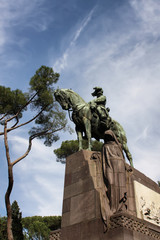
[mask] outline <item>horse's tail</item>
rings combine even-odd
[[[116,121],[112,119],[111,129],[115,134],[120,143],[123,145],[124,142],[127,143],[127,139],[126,134],[123,128],[120,123],[119,123]]]

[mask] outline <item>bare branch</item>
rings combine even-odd
[[[16,123],[10,128],[14,128],[19,122],[19,118],[18,117],[14,117],[16,118]]]
[[[56,133],[54,132],[60,131],[66,127],[64,126],[60,128],[59,129],[48,132],[45,134],[43,135],[49,134]]]
[[[29,137],[29,143],[27,151],[24,153],[26,154],[24,154],[13,162],[12,161],[12,166],[13,166],[19,162],[26,157],[29,153],[31,149],[32,145],[32,140],[37,137],[40,136],[54,133],[63,129],[63,128],[66,126],[62,127],[58,129],[48,132],[50,129],[44,131],[34,134]]]
[[[8,129],[7,128],[7,133],[18,128],[28,124],[32,122],[34,120],[43,112],[46,107],[44,107],[38,114],[28,121],[19,125],[14,127],[14,126]],[[0,132],[0,135],[3,135],[4,133],[5,132]]]
[[[13,162],[12,163],[13,166],[20,161],[26,157],[29,153],[31,149],[32,145],[32,140],[33,140],[32,136],[30,136],[29,141],[29,143],[27,151],[24,153],[26,154],[24,154]]]
[[[13,130],[28,124],[32,122],[34,120],[43,112],[46,107],[44,107],[38,114],[28,121],[19,125],[14,127],[7,130],[9,132]],[[0,133],[0,135],[1,135],[1,134]]]
[[[37,91],[28,101],[23,107],[21,107],[19,111],[13,116],[8,119],[7,118],[7,122],[11,121],[12,120],[17,117],[18,117],[18,116],[23,109],[31,103],[31,102],[37,94]]]
[[[8,114],[9,113],[5,113],[0,119],[0,121],[4,119]]]

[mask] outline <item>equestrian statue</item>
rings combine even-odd
[[[83,149],[82,146],[82,139],[87,137],[88,143],[88,150],[91,150],[91,139],[92,137],[99,141],[100,139],[104,139],[104,132],[107,130],[112,130],[116,136],[122,147],[131,166],[133,167],[133,163],[132,156],[128,148],[127,144],[127,140],[125,132],[122,126],[116,121],[111,118],[109,114],[110,109],[105,107],[106,103],[106,98],[103,94],[103,89],[99,87],[95,87],[92,96],[96,98],[91,101],[92,102],[87,103],[76,93],[72,90],[68,89],[57,89],[54,94],[56,99],[64,110],[72,111],[72,119],[75,124],[75,127],[79,143],[79,150]]]

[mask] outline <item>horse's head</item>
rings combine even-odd
[[[65,110],[69,110],[71,107],[69,102],[69,98],[68,97],[65,89],[57,89],[54,93],[54,94],[56,101],[58,101],[63,109]]]

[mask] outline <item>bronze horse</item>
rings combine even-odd
[[[127,140],[125,132],[123,128],[118,122],[114,120],[108,115],[108,120],[106,124],[107,125],[102,124],[96,111],[91,111],[90,104],[85,102],[79,95],[72,90],[68,89],[57,89],[54,94],[56,99],[64,110],[71,110],[73,111],[72,116],[73,122],[74,122],[76,127],[75,127],[79,143],[79,150],[83,149],[82,146],[83,132],[88,140],[88,150],[91,150],[91,137],[93,137],[97,140],[105,138],[104,137],[104,132],[109,129],[112,130],[121,144],[124,151],[129,161],[131,166],[133,166],[133,164],[132,157],[127,145]]]

